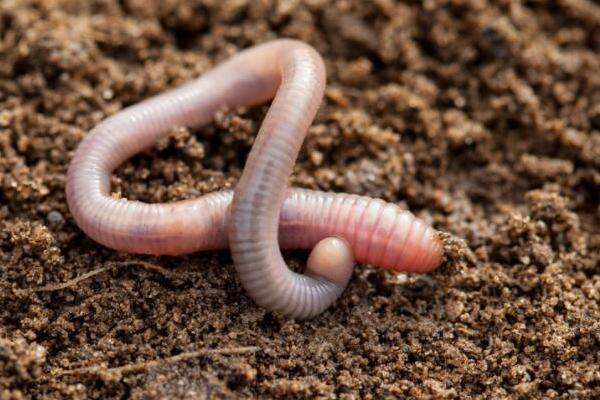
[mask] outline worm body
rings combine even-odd
[[[442,248],[432,229],[411,214],[392,204],[362,196],[287,188],[287,181],[305,135],[322,97],[325,77],[321,59],[311,47],[293,40],[277,40],[242,52],[194,81],[125,109],[98,124],[79,146],[69,167],[66,189],[69,207],[79,227],[95,241],[121,251],[150,254],[182,254],[203,250],[230,248],[241,281],[251,297],[260,305],[296,318],[306,318],[319,313],[338,297],[350,278],[353,260],[399,271],[426,272],[436,267],[441,262]],[[235,193],[228,191],[216,192],[194,199],[164,204],[150,204],[111,197],[110,173],[129,157],[149,147],[174,126],[199,127],[209,122],[220,107],[252,106],[268,100],[275,95],[275,99],[262,125]],[[280,254],[279,245],[285,248],[314,248],[309,258],[306,275],[295,274],[288,269]]]

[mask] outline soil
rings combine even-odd
[[[280,1],[264,0],[1,0],[0,5],[0,399],[43,398],[509,398],[600,398],[600,5],[590,0],[438,0],[395,2],[391,0]],[[343,297],[320,317],[297,323],[257,307],[239,287],[228,251],[157,258],[116,253],[88,239],[75,225],[64,198],[65,173],[77,144],[96,123],[124,107],[193,78],[243,48],[278,37],[294,37],[310,43],[325,57],[329,88],[291,179],[294,186],[363,194],[399,203],[446,233],[446,259],[437,272],[422,276],[396,274],[359,265]],[[114,173],[113,190],[128,198],[156,202],[192,198],[216,189],[234,186],[267,106],[246,110],[222,110],[211,125],[195,133],[181,128],[153,149],[130,160]],[[287,253],[286,257],[297,269],[304,264],[306,253]]]

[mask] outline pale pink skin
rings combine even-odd
[[[110,248],[133,253],[178,255],[197,251],[230,248],[238,275],[249,295],[262,307],[299,319],[311,317],[323,311],[342,293],[350,278],[354,261],[399,271],[428,272],[441,263],[442,246],[433,229],[410,213],[393,204],[363,196],[287,188],[287,182],[301,145],[322,98],[325,82],[325,73],[322,59],[310,46],[294,40],[276,40],[241,52],[194,81],[125,109],[98,124],[79,146],[69,168],[66,189],[69,207],[79,227],[94,240]],[[262,125],[235,192],[219,191],[194,199],[164,204],[152,204],[113,198],[110,191],[110,173],[131,156],[151,146],[175,126],[199,127],[210,122],[217,110],[222,107],[253,106],[274,97],[274,101]],[[314,248],[309,257],[306,275],[295,274],[287,268],[279,249]]]

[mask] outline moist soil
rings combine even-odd
[[[45,398],[509,398],[600,398],[600,5],[590,0],[530,1],[519,0],[337,1],[205,0],[1,0],[0,5],[0,399]],[[194,78],[239,50],[278,37],[294,37],[310,43],[325,57],[329,87],[290,180],[293,186],[363,194],[400,204],[446,233],[444,263],[436,272],[422,276],[398,274],[358,265],[346,291],[333,307],[309,322],[292,321],[257,307],[240,288],[228,251],[200,253],[182,257],[154,257],[120,254],[88,239],[75,224],[65,201],[65,174],[75,148],[95,124],[118,110]],[[115,195],[151,202],[175,201],[234,186],[268,106],[219,112],[209,126],[197,131],[174,126],[169,138],[125,163],[112,176]],[[285,253],[293,268],[302,268],[306,253]]]

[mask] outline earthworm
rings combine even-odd
[[[230,248],[241,283],[256,303],[270,310],[300,319],[316,315],[329,306],[341,293],[349,281],[354,261],[399,271],[426,272],[438,267],[442,256],[442,246],[433,229],[410,213],[393,204],[363,196],[287,188],[287,182],[307,131],[322,98],[325,82],[325,73],[322,59],[312,47],[295,40],[281,39],[247,49],[189,83],[126,108],[103,121],[93,128],[77,149],[68,170],[66,189],[69,208],[79,227],[94,240],[113,249],[134,253],[175,255],[204,250]],[[268,100],[275,97],[258,134],[235,192],[224,190],[193,199],[164,204],[151,204],[112,197],[110,190],[110,173],[125,160],[153,144],[175,126],[197,128],[210,122],[217,110],[223,107],[253,106]],[[283,248],[313,248],[309,257],[306,274],[302,275],[289,270],[280,254],[279,245]]]

